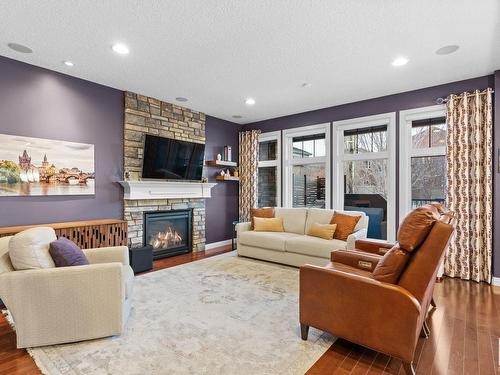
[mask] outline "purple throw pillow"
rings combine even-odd
[[[57,268],[58,267],[76,266],[83,265],[88,265],[89,262],[82,250],[72,241],[64,237],[60,237],[55,241],[51,242],[50,245],[49,252]]]

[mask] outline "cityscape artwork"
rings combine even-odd
[[[33,196],[56,195],[95,195],[95,178],[94,145],[55,140],[0,134],[0,196]]]

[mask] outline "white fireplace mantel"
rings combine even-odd
[[[217,183],[187,182],[189,181],[118,181],[124,187],[124,199],[129,200],[160,199],[172,199],[195,198],[211,198],[211,190]]]

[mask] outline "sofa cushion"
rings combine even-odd
[[[361,220],[361,215],[350,215],[338,212],[335,212],[331,220],[331,224],[336,224],[337,226],[334,236],[334,238],[339,240],[346,241],[348,236],[354,232],[357,224]]]
[[[266,207],[264,208],[252,208],[251,211],[251,228],[254,229],[254,219],[255,217],[266,218],[274,218],[274,208],[272,207]]]
[[[19,270],[31,269],[50,268],[54,268],[55,265],[49,253],[49,244],[57,239],[54,229],[49,227],[36,227],[25,230],[14,235],[9,242],[9,255],[14,269]]]
[[[284,226],[285,232],[300,234],[305,234],[305,225],[307,214],[307,208],[279,208],[275,208],[275,217],[282,217],[284,221]]]
[[[285,251],[285,244],[286,240],[297,236],[299,235],[291,233],[283,232],[265,232],[247,231],[239,234],[238,239],[239,243],[244,245],[257,247],[265,249],[280,251]]]
[[[304,235],[290,238],[286,240],[286,251],[288,252],[312,256],[328,259],[330,259],[330,255],[331,251],[335,250],[346,249],[346,242],[334,239],[332,240],[327,240],[315,237]]]
[[[336,224],[325,224],[313,223],[308,230],[307,233],[308,236],[312,236],[320,238],[327,240],[332,240],[336,229]]]
[[[254,231],[277,232],[284,232],[283,223],[283,218],[269,218],[253,217],[254,229]]]
[[[327,209],[313,208],[308,209],[305,230],[305,234],[309,231],[313,223],[322,224],[330,224],[332,218],[335,211],[333,210]]]
[[[125,298],[128,299],[132,297],[134,282],[134,273],[131,267],[129,266],[123,266],[122,269],[122,278],[125,288]]]
[[[82,250],[72,241],[64,237],[60,237],[55,241],[51,242],[49,248],[49,252],[57,268],[58,267],[76,266],[83,265],[88,265],[89,262]]]

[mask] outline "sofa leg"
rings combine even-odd
[[[436,308],[437,306],[435,301],[433,297],[432,298],[430,303],[433,308]]]
[[[403,362],[403,367],[406,373],[406,375],[415,375],[415,371],[413,367],[413,363],[411,362]]]
[[[302,340],[307,340],[308,336],[309,326],[305,325],[301,323],[300,325],[301,331],[301,336]]]

